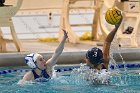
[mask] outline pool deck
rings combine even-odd
[[[25,41],[21,41],[24,49],[25,50],[21,52],[17,52],[17,51],[14,44],[12,43],[8,43],[7,46],[7,53],[0,53],[0,66],[7,66],[8,63],[10,66],[17,65],[25,65],[24,60],[24,56],[30,53],[34,52],[41,53],[45,58],[46,59],[50,58],[52,54],[57,47],[59,43],[59,42],[52,43],[48,42],[41,42],[30,40],[23,40]],[[60,57],[59,58],[58,63],[66,64],[68,63],[73,64],[74,62],[79,63],[83,62],[83,60],[85,56],[85,54],[88,49],[96,46],[102,49],[102,46],[97,46],[97,43],[98,42],[92,41],[80,41],[80,43],[76,44],[66,43],[65,46],[64,50]],[[120,52],[122,56],[125,61],[133,60],[140,60],[140,49],[139,47],[137,48],[122,48],[120,49],[122,50],[113,52],[114,54],[114,58],[119,61],[121,61],[121,58],[119,54]],[[63,59],[63,63],[62,61]]]

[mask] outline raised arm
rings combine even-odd
[[[105,40],[103,47],[103,53],[104,61],[104,65],[107,69],[108,68],[109,60],[109,54],[111,42],[112,42],[117,31],[121,23],[121,20],[120,23],[115,25],[115,28],[110,32]]]
[[[63,29],[64,35],[62,40],[56,49],[54,53],[50,59],[45,63],[50,65],[48,66],[52,66],[56,64],[58,58],[62,52],[63,51],[65,42],[68,37],[67,34],[68,33],[64,30]]]

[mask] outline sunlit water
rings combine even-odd
[[[140,78],[139,69],[135,70],[129,70],[126,72],[119,70],[114,70],[109,73],[109,77],[106,79],[110,81],[107,83],[99,82],[101,83],[94,82],[94,78],[93,80],[94,75],[93,74],[90,76],[88,76],[86,75],[90,73],[90,74],[93,72],[88,69],[84,67],[76,69],[75,69],[71,72],[68,73],[70,74],[58,76],[49,80],[48,82],[28,82],[28,84],[21,86],[17,84],[18,82],[22,77],[24,73],[19,72],[6,74],[4,75],[0,75],[0,89],[1,89],[0,93],[140,93],[140,88],[139,90],[140,82]],[[87,76],[89,78],[90,77],[91,80],[87,80]],[[60,72],[58,73],[62,73],[64,72]],[[88,73],[86,71],[88,70]],[[107,75],[106,73],[105,77]]]

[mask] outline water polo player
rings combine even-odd
[[[54,53],[50,59],[46,61],[41,54],[36,53],[32,53],[26,56],[25,58],[25,62],[32,70],[26,73],[23,78],[23,79],[19,82],[23,84],[25,81],[29,81],[38,79],[39,78],[44,78],[48,79],[51,78],[53,70],[52,68],[56,63],[58,58],[62,52],[63,51],[65,42],[67,38],[68,38],[67,33],[68,32],[64,31],[64,35],[62,40],[59,45],[56,49]]]
[[[85,59],[88,66],[92,67],[91,68],[99,70],[104,69],[108,69],[109,59],[109,53],[111,42],[112,42],[115,35],[122,21],[122,18],[119,23],[115,24],[115,28],[109,33],[104,42],[103,49],[103,53],[102,50],[96,47],[89,49],[86,54],[86,59]]]

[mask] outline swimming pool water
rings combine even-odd
[[[0,75],[0,89],[1,89],[0,93],[140,93],[140,88],[139,90],[140,82],[140,76],[139,71],[140,69],[130,69],[126,72],[122,71],[119,73],[113,75],[110,79],[110,84],[107,85],[103,84],[91,84],[93,83],[88,81],[84,79],[83,80],[82,74],[72,75],[70,74],[59,76],[50,80],[47,82],[36,82],[30,83],[24,86],[20,86],[17,84],[18,82],[22,77],[24,73],[22,72],[18,72],[6,74]]]

